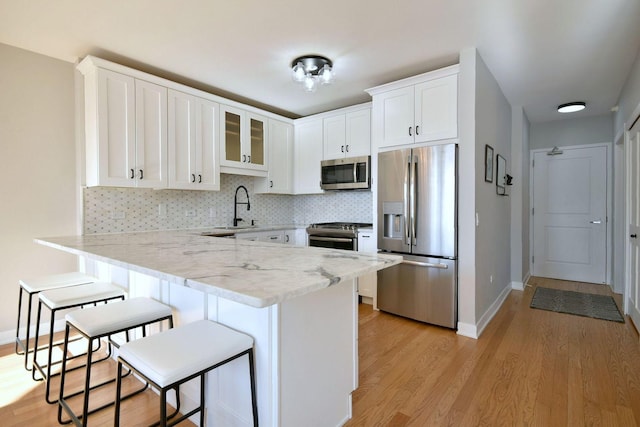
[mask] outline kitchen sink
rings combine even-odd
[[[233,230],[250,229],[258,227],[254,225],[239,225],[237,226],[220,226],[212,227],[213,229],[228,230]]]

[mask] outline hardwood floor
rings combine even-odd
[[[367,305],[360,306],[360,386],[353,394],[353,419],[345,426],[533,426],[585,426],[589,425],[640,426],[640,346],[637,333],[627,317],[625,324],[528,308],[536,285],[561,289],[607,294],[611,294],[608,287],[574,282],[532,278],[524,292],[513,291],[478,341],[458,336],[454,332],[374,311]]]
[[[524,292],[513,291],[478,341],[460,336],[452,331],[373,311],[369,305],[360,304],[359,348],[360,352],[360,385],[353,395],[353,418],[345,426],[534,426],[635,426],[640,425],[640,345],[637,333],[627,318],[625,324],[533,309],[529,305],[535,285],[610,295],[609,287],[572,282],[533,278]],[[43,383],[35,383],[21,366],[21,359],[14,355],[12,345],[0,346],[0,426],[57,426],[55,405],[44,404]],[[157,396],[147,391],[144,396],[131,399],[123,408],[123,425],[138,425],[151,423],[157,415]],[[90,416],[90,425],[112,425],[112,409]],[[8,401],[9,396],[16,396],[16,401]]]

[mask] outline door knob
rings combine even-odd
[[[635,234],[631,234],[630,237],[631,238],[635,238],[633,239],[637,238],[637,234],[633,233]]]
[[[600,224],[603,222],[600,219],[598,220],[593,220],[589,222],[592,224]]]

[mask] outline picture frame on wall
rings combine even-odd
[[[485,181],[489,183],[493,183],[493,155],[494,151],[492,147],[487,144],[485,147]]]

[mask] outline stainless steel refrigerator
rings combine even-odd
[[[404,255],[404,260],[401,264],[378,271],[378,306],[380,310],[421,321],[450,328],[456,328],[457,313],[457,144],[441,145],[391,151],[380,153],[378,157],[378,250]]]

